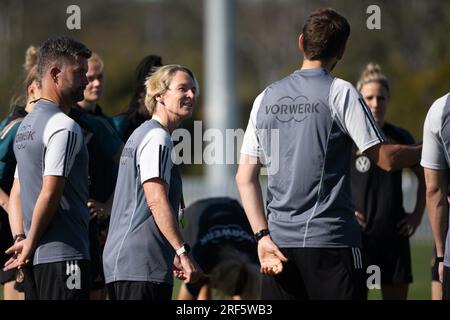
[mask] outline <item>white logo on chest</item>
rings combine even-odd
[[[358,172],[363,173],[368,172],[371,166],[371,163],[368,157],[364,155],[362,155],[358,157],[355,162],[355,166]]]

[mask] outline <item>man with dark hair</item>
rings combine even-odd
[[[236,179],[246,213],[258,243],[258,253],[263,274],[262,299],[360,299],[364,297],[361,245],[361,232],[355,219],[350,186],[350,162],[353,142],[378,165],[386,170],[393,170],[414,164],[419,161],[421,147],[383,144],[384,138],[363,99],[350,83],[332,76],[330,72],[343,56],[350,28],[346,19],[332,9],[319,9],[310,15],[299,38],[299,48],[305,54],[302,68],[283,79],[270,85],[255,100],[242,146],[240,163]],[[258,174],[263,163],[267,166],[268,177],[267,216],[265,216]]]
[[[24,234],[16,234],[14,238],[19,240],[6,252],[14,255],[5,265],[7,269],[26,267],[25,299],[88,299],[89,285],[89,247],[88,232],[89,212],[86,204],[88,199],[88,155],[80,127],[66,115],[72,105],[83,99],[83,92],[88,82],[86,77],[87,61],[91,53],[83,44],[69,38],[49,38],[39,49],[38,72],[41,83],[41,97],[37,102],[33,111],[26,116],[19,127],[14,144],[14,151],[17,161],[17,167],[10,200],[12,213],[23,219]],[[20,226],[12,226],[12,230],[21,230]]]

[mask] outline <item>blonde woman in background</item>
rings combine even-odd
[[[363,252],[366,268],[371,265],[379,266],[381,273],[381,287],[383,299],[388,300],[403,300],[407,298],[409,284],[413,281],[412,276],[411,259],[409,239],[414,233],[421,222],[425,206],[425,192],[423,170],[418,163],[410,168],[418,179],[417,198],[415,208],[411,214],[405,212],[403,205],[402,182],[402,170],[388,172],[376,166],[365,153],[360,153],[354,145],[352,163],[352,191],[356,209],[355,214],[363,232]],[[411,145],[415,143],[410,133],[385,121],[385,116],[388,108],[390,97],[390,88],[387,78],[382,74],[379,66],[370,62],[363,71],[357,86],[377,123],[388,141],[392,143],[407,144]]]
[[[24,300],[23,288],[20,283],[16,284],[16,274],[16,270],[3,271],[3,265],[10,258],[3,252],[15,242],[21,240],[20,232],[11,231],[10,224],[14,225],[22,221],[15,221],[15,215],[10,214],[9,201],[9,196],[14,177],[14,170],[16,166],[16,160],[13,149],[13,144],[15,136],[21,122],[26,115],[33,110],[35,102],[40,96],[40,85],[36,79],[37,69],[36,65],[37,59],[37,48],[31,45],[26,51],[24,67],[25,80],[24,83],[24,95],[19,100],[26,100],[21,103],[18,101],[13,107],[12,111],[0,124],[0,225],[0,263],[2,267],[0,269],[0,283],[3,284],[3,296],[5,300]],[[24,280],[20,277],[17,277],[19,281]],[[25,102],[25,106],[21,105]]]

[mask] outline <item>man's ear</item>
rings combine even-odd
[[[301,33],[299,37],[299,43],[298,43],[300,51],[304,53],[304,44],[303,37],[303,33]]]
[[[61,71],[57,66],[53,65],[50,69],[50,75],[54,82],[57,82],[57,77]]]

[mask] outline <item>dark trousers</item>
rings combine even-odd
[[[358,248],[282,248],[282,253],[288,258],[288,262],[284,263],[284,268],[281,274],[274,276],[263,275],[262,282],[262,291],[261,298],[264,300],[362,300],[365,296],[365,283],[364,278],[362,256]]]
[[[444,267],[444,271],[442,287],[443,291],[443,300],[450,300],[450,268],[445,266]]]
[[[78,260],[76,261],[67,261],[34,265],[23,269],[25,276],[24,288],[26,300],[89,300],[90,278],[90,268],[88,260]]]
[[[141,281],[118,281],[107,284],[109,299],[112,300],[171,300],[173,286],[165,283],[161,283]]]

